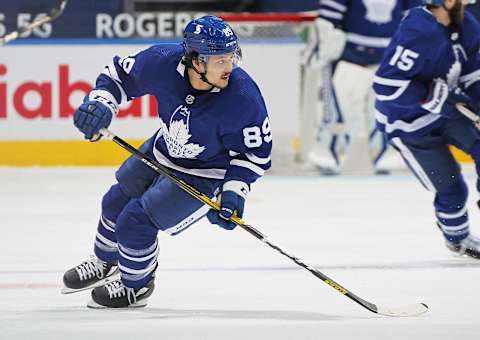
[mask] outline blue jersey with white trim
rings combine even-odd
[[[424,7],[420,7],[412,10],[402,23],[392,39],[374,79],[373,87],[376,94],[376,118],[378,127],[387,134],[388,138],[399,137],[414,137],[428,132],[444,123],[445,119],[439,114],[439,109],[448,95],[448,91],[438,91],[436,86],[432,92],[433,84],[439,81],[446,84],[445,88],[452,89],[459,86],[477,102],[480,97],[480,57],[479,53],[480,41],[480,26],[476,20],[470,13],[466,12],[464,21],[458,31],[453,31],[439,23],[429,10]]]
[[[406,11],[410,8],[420,5],[420,0],[320,0],[320,5],[319,16],[333,23],[335,27],[342,29],[347,34],[347,42],[341,59],[360,65],[373,65],[379,63],[387,46],[388,46],[391,37],[397,28]]]
[[[228,87],[224,89],[213,88],[209,91],[195,90],[190,84],[186,67],[182,62],[183,48],[180,44],[159,44],[123,58],[115,57],[97,79],[95,91],[108,91],[119,104],[137,97],[149,94],[156,97],[158,104],[159,129],[155,137],[153,152],[157,160],[163,165],[182,172],[202,177],[229,180],[239,180],[249,184],[261,176],[271,165],[270,156],[272,144],[272,136],[267,111],[261,92],[250,76],[242,68],[235,68],[231,74]]]

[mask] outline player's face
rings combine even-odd
[[[234,53],[223,54],[225,55],[211,56],[209,57],[206,65],[207,77],[210,82],[219,88],[225,88],[228,86],[229,78],[236,62]]]

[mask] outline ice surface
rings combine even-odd
[[[0,175],[0,339],[52,339],[87,340],[113,338],[120,339],[276,339],[436,339],[475,339],[480,335],[480,262],[452,256],[444,246],[442,237],[433,220],[432,196],[410,174],[379,177],[333,177],[329,178],[270,176],[255,185],[248,202],[245,219],[290,253],[301,258],[365,300],[379,305],[392,307],[421,302],[429,304],[430,312],[415,318],[389,318],[370,313],[272,249],[240,229],[228,232],[202,221],[177,237],[160,235],[161,250],[156,289],[146,308],[139,310],[90,310],[85,307],[89,297],[89,292],[67,295],[60,295],[62,273],[90,255],[102,195],[112,183],[114,169],[65,168],[31,169],[2,168]],[[477,197],[473,190],[469,203],[473,231],[480,235],[478,212],[474,201]],[[473,188],[475,178],[470,175],[467,179]]]

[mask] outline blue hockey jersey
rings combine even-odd
[[[379,63],[387,46],[388,46],[391,37],[397,28],[406,11],[410,8],[420,5],[420,0],[320,0],[319,16],[333,23],[335,27],[343,30],[347,36],[347,42],[341,59],[360,65],[373,65]]]
[[[444,102],[448,93],[430,93],[434,81],[440,80],[445,82],[449,89],[459,86],[477,102],[480,98],[480,59],[479,55],[480,39],[480,26],[476,20],[470,13],[466,12],[464,21],[459,31],[455,32],[439,23],[429,10],[423,6],[412,10],[402,23],[392,39],[374,79],[373,87],[376,94],[376,118],[378,127],[387,134],[389,138],[407,136],[414,137],[425,133],[441,125],[445,120],[436,109],[438,103]]]
[[[155,137],[153,153],[159,163],[175,170],[202,177],[228,180],[233,179],[242,181],[249,184],[264,174],[271,164],[270,156],[272,144],[272,136],[265,103],[258,87],[249,75],[241,68],[235,68],[230,77],[228,87],[224,89],[214,88],[209,91],[194,90],[189,81],[186,66],[182,63],[183,47],[179,44],[159,44],[124,58],[115,57],[98,78],[94,91],[108,91],[119,104],[140,96],[148,94],[155,96],[158,102],[159,129]]]

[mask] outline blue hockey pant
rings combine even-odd
[[[205,216],[210,208],[191,196],[166,177],[158,174],[140,161],[131,156],[122,165],[116,173],[117,184],[114,184],[104,196],[102,202],[102,214],[98,225],[94,248],[96,256],[102,260],[110,263],[118,261],[122,282],[128,287],[137,289],[146,285],[151,278],[157,266],[157,259],[159,247],[157,237],[158,231],[161,230],[171,235],[175,235],[183,231],[200,219]],[[216,189],[220,186],[222,180],[201,178],[174,171],[176,176],[193,186],[206,195],[212,198]],[[139,149],[153,158],[151,151],[151,140],[147,140]]]
[[[435,193],[434,204],[437,222],[441,229],[446,239],[452,242],[458,242],[467,237],[469,233],[468,211],[466,205],[468,194],[468,189],[461,172],[461,168],[452,155],[448,145],[452,145],[472,156],[476,164],[478,175],[480,168],[480,133],[469,120],[463,117],[457,119],[449,120],[443,125],[425,135],[409,138],[393,138],[390,142],[401,154],[407,165],[426,189]]]

